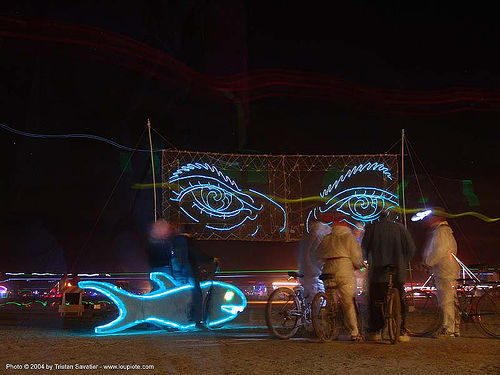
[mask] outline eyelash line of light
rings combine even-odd
[[[234,186],[239,192],[240,190],[236,182],[229,177],[224,174],[215,166],[211,165],[207,163],[189,163],[177,169],[169,178],[169,183],[173,182],[179,178],[180,174],[191,171],[194,169],[204,169],[211,172],[215,173],[219,176],[226,182]]]
[[[202,184],[198,181],[199,186],[193,185],[190,182],[190,186],[193,187],[199,188],[201,186],[215,186],[222,189],[223,188],[236,194],[240,194],[250,197],[248,198],[252,200],[252,203],[254,203],[254,199],[249,195],[243,192],[236,185],[236,190],[232,187],[215,178],[210,176],[198,175],[190,175],[192,176],[188,176],[180,177],[176,179],[169,179],[169,183],[175,182],[181,180],[191,179],[196,178],[201,178],[206,179],[213,180],[217,183],[222,185],[223,186],[218,185]],[[187,189],[188,188],[184,189],[183,189],[181,193],[173,191],[175,194],[179,195]]]
[[[385,175],[392,181],[392,176],[388,168],[382,163],[373,162],[375,163],[368,162],[365,164],[360,164],[350,169],[344,174],[342,174],[334,183],[327,185],[329,186],[320,193],[321,198],[323,198],[331,192],[338,187],[339,184],[352,176],[358,172],[362,172],[364,169],[368,170],[372,170],[374,171],[378,169],[380,171]]]

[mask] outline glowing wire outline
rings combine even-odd
[[[278,207],[283,211],[284,218],[284,222],[283,226],[280,231],[280,233],[284,231],[286,228],[287,223],[286,212],[284,208],[272,199],[261,193],[252,189],[249,189],[247,190],[262,197],[268,200],[272,203],[276,205]]]
[[[170,184],[181,180],[204,179],[215,181],[217,185],[208,183],[204,184],[198,181],[198,185],[189,183],[189,187],[184,188],[179,192],[172,190],[175,197],[170,199],[177,202],[181,202],[184,196],[198,189],[208,189],[210,194],[210,190],[218,190],[225,194],[229,194],[231,201],[233,197],[239,200],[243,207],[239,209],[229,212],[225,212],[221,209],[216,209],[207,204],[204,197],[200,200],[208,207],[202,207],[194,195],[193,207],[199,209],[200,213],[204,213],[211,217],[224,218],[239,216],[243,210],[250,212],[240,222],[229,227],[221,228],[206,223],[205,228],[222,231],[228,231],[236,228],[242,225],[248,220],[255,221],[258,216],[258,212],[252,217],[251,213],[257,211],[262,211],[263,205],[257,207],[243,200],[240,196],[248,197],[253,204],[255,201],[251,196],[240,189],[235,181],[225,175],[215,166],[205,163],[189,163],[182,166],[172,173],[168,181]],[[284,223],[279,233],[285,231],[287,223],[286,212],[284,208],[272,199],[256,190],[250,189],[248,191],[265,199],[277,206],[282,210],[284,217]],[[197,174],[184,176],[183,177],[182,173],[204,169],[213,173],[224,180],[223,181],[211,176]],[[181,207],[180,208],[185,214],[196,222],[200,222]],[[252,236],[253,236],[260,230],[258,225],[256,229]]]
[[[162,272],[151,272],[150,279],[158,285],[160,289],[145,295],[136,295],[120,288],[113,284],[105,282],[82,281],[77,284],[82,289],[91,289],[96,290],[104,295],[115,303],[119,311],[118,317],[114,320],[104,325],[95,327],[95,334],[103,333],[108,334],[119,332],[136,325],[146,322],[153,322],[183,330],[195,327],[195,324],[182,325],[174,322],[156,317],[149,317],[144,319],[136,320],[116,329],[106,329],[119,323],[125,319],[127,315],[127,310],[125,305],[122,300],[118,297],[121,294],[136,300],[153,300],[163,298],[168,295],[192,288],[194,287],[188,284],[179,286],[178,282],[169,275]],[[242,292],[237,288],[230,284],[218,281],[207,281],[200,284],[201,288],[217,285],[230,290],[240,297],[242,301],[242,305],[221,305],[221,310],[232,315],[220,320],[208,323],[209,326],[215,326],[233,319],[237,316],[237,312],[242,312],[245,308],[247,304],[246,298]],[[158,278],[163,277],[169,280],[175,287],[167,290],[164,282]],[[116,295],[103,288],[108,288],[115,292]],[[97,282],[103,286],[96,285]]]
[[[387,167],[382,163],[373,162],[375,163],[368,162],[364,164],[362,163],[350,169],[344,174],[343,174],[336,180],[320,193],[320,196],[323,198],[331,192],[338,187],[339,183],[343,182],[347,179],[359,172],[362,172],[365,168],[366,171],[371,170],[375,171],[376,170],[381,171],[385,175],[392,181],[392,177],[388,167]]]

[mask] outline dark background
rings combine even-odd
[[[403,127],[414,152],[406,156],[407,207],[416,208],[424,204],[444,206],[451,213],[474,211],[493,217],[500,216],[497,192],[500,181],[497,152],[500,116],[498,26],[494,10],[474,4],[447,6],[426,2],[380,6],[364,0],[351,5],[279,1],[177,1],[137,2],[115,1],[18,1],[0,5],[0,123],[25,132],[40,134],[86,133],[101,136],[132,148],[149,148],[145,121],[152,120],[154,149],[174,147],[183,150],[285,154],[360,154],[400,152],[400,138]],[[2,149],[0,271],[102,271],[147,271],[144,243],[153,215],[152,190],[132,189],[134,183],[151,183],[150,161],[148,152],[129,152],[97,140],[32,138],[0,129]],[[203,241],[204,249],[222,258],[222,269],[295,269],[297,243]],[[498,267],[499,222],[489,223],[471,216],[450,220],[459,244],[459,257],[469,264],[480,262]],[[300,87],[289,82],[290,71],[305,82],[324,82],[320,89]],[[408,224],[420,249],[425,233],[421,224]],[[413,97],[408,104],[380,101],[390,89],[395,99]],[[122,51],[112,48],[111,34],[121,41]],[[230,83],[221,90],[216,77],[228,77]],[[131,40],[143,43],[154,56]],[[361,87],[364,94],[351,94]],[[235,78],[254,77],[247,82]],[[445,94],[451,102],[441,101]]]

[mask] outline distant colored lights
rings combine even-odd
[[[274,282],[272,283],[273,289],[276,289],[280,287],[296,287],[300,284],[297,282]]]
[[[6,298],[7,296],[7,291],[8,291],[6,287],[4,286],[0,286],[0,298]]]

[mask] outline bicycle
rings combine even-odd
[[[303,286],[299,285],[292,289],[285,287],[278,288],[272,292],[267,301],[265,315],[266,324],[271,333],[278,338],[283,339],[288,339],[294,336],[300,327],[306,326],[307,327],[311,325],[311,319],[310,306],[305,299]],[[288,272],[289,280],[293,279],[297,280],[304,275],[294,272]]]
[[[457,287],[456,310],[458,315],[456,320],[466,323],[472,322],[482,330],[487,335],[496,338],[500,338],[500,288],[495,287],[499,283],[494,281],[486,282],[481,282],[480,280],[459,278],[457,281],[463,283]],[[436,295],[430,290],[424,290],[420,287],[407,291],[405,295],[405,302],[407,310],[406,328],[411,335],[416,336],[421,336],[432,335],[438,330],[441,325],[442,319]],[[434,278],[432,273],[422,287],[425,287]],[[481,289],[489,288],[485,291]]]
[[[393,279],[397,272],[397,267],[393,265],[388,265],[384,267],[384,271],[388,274],[388,284],[386,293],[384,297],[384,301],[381,303],[382,313],[385,321],[383,333],[387,327],[388,338],[391,344],[396,344],[399,338],[401,326],[401,303],[399,290],[394,286]]]
[[[500,289],[498,286],[498,282],[490,282],[491,288],[480,297],[476,305],[476,321],[485,333],[490,336],[499,339],[500,337]]]
[[[320,340],[324,342],[332,341],[336,337],[338,337],[339,329],[342,323],[347,330],[343,314],[342,300],[338,297],[337,302],[331,300],[331,296],[336,294],[337,286],[327,286],[329,283],[325,283],[326,292],[320,292],[315,295],[311,304],[311,318],[315,333]],[[362,319],[356,299],[353,297],[358,324],[358,329],[361,334],[363,328]],[[324,281],[332,277],[331,275],[323,274],[319,278]]]
[[[435,294],[430,291],[415,288],[411,290],[406,291],[404,297],[406,312],[405,328],[410,335],[419,337],[424,336],[431,335],[439,329],[441,320],[437,298]]]

